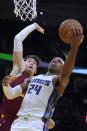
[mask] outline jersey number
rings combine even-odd
[[[31,84],[29,90],[28,89],[28,94],[32,93],[33,89],[36,93],[37,96],[39,94],[42,87],[43,86],[39,85]]]

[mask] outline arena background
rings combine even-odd
[[[16,18],[15,14],[13,13],[14,7],[13,1],[11,0],[0,0],[0,101],[2,100],[3,92],[1,84],[1,81],[5,75],[6,75],[11,71],[12,67],[12,62],[13,42],[14,36],[22,29],[26,26],[34,22],[36,22],[42,26],[45,30],[45,34],[44,36],[39,33],[40,32],[35,31],[31,33],[29,37],[24,41],[24,57],[29,54],[35,54],[40,56],[43,62],[41,63],[39,71],[41,73],[45,73],[47,70],[47,66],[49,61],[55,56],[59,56],[63,58],[64,61],[68,53],[70,47],[59,39],[58,32],[58,28],[60,23],[65,20],[69,18],[72,18],[78,20],[82,24],[84,31],[85,38],[84,39],[83,43],[80,47],[76,58],[75,69],[74,69],[70,79],[70,82],[62,97],[57,104],[53,118],[56,124],[54,128],[52,131],[87,131],[87,116],[86,118],[87,112],[87,0],[38,0],[37,3],[37,8],[38,14],[37,18],[33,21],[32,22],[28,21],[28,20],[24,22],[19,19],[21,18]]]

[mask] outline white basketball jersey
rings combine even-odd
[[[18,116],[24,116],[28,115],[34,117],[39,117],[43,119],[44,121],[48,119],[52,116],[53,111],[52,111],[56,102],[56,101],[59,97],[57,90],[54,88],[53,83],[53,78],[56,76],[54,76],[53,76],[40,75],[33,77],[30,82],[26,93],[24,98],[20,109],[18,113]]]

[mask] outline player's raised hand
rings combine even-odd
[[[34,23],[36,27],[36,30],[43,34],[44,34],[44,29],[36,23]]]
[[[78,46],[79,47],[82,43],[84,39],[84,35],[79,35],[75,37],[73,37],[71,45],[73,47],[74,46]]]

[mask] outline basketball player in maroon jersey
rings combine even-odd
[[[1,104],[0,111],[0,131],[10,131],[10,128],[12,123],[15,118],[16,120],[16,115],[20,107],[21,103],[23,99],[24,94],[21,95],[21,96],[15,99],[11,100],[9,100],[4,96]],[[31,76],[33,75],[30,75],[25,71],[22,73],[17,77],[12,76],[8,79],[10,79],[10,82],[12,79],[12,83],[11,81],[10,84],[11,86],[12,84],[12,88],[13,87],[18,84],[24,82],[25,79],[30,77]],[[30,58],[32,57],[28,58],[29,59],[33,59],[31,60],[35,61],[34,58]],[[31,63],[30,61],[29,65]],[[35,69],[37,66],[36,64],[36,66]]]
[[[12,87],[13,87],[24,82],[25,79],[31,77],[36,73],[39,62],[39,58],[37,56],[33,55],[27,56],[24,62],[23,55],[23,50],[22,43],[23,41],[29,34],[30,33],[34,30],[35,30],[35,29],[43,34],[44,34],[44,30],[36,23],[33,24],[28,26],[23,30],[15,36],[14,40],[14,44],[13,59],[13,69],[8,80],[8,81]],[[0,131],[10,131],[10,128],[13,121],[16,117],[16,115],[20,107],[23,97],[24,96],[21,96],[13,100],[8,100],[4,95],[0,108]]]
[[[13,87],[23,82],[24,82],[25,79],[29,77],[34,75],[34,72],[35,74],[39,63],[39,58],[37,56],[33,55],[27,56],[24,62],[23,55],[23,50],[22,43],[23,41],[29,34],[30,33],[34,30],[35,30],[35,29],[43,34],[44,34],[44,30],[36,23],[33,24],[28,26],[23,30],[15,36],[14,40],[14,44],[13,59],[13,69],[8,80],[8,81],[12,87]],[[16,115],[19,109],[24,95],[21,96],[13,100],[8,100],[4,95],[0,109],[0,131],[10,131],[10,128],[13,121],[16,117]],[[54,124],[55,125],[52,119],[51,118],[48,122],[48,126],[49,128],[53,128]]]

